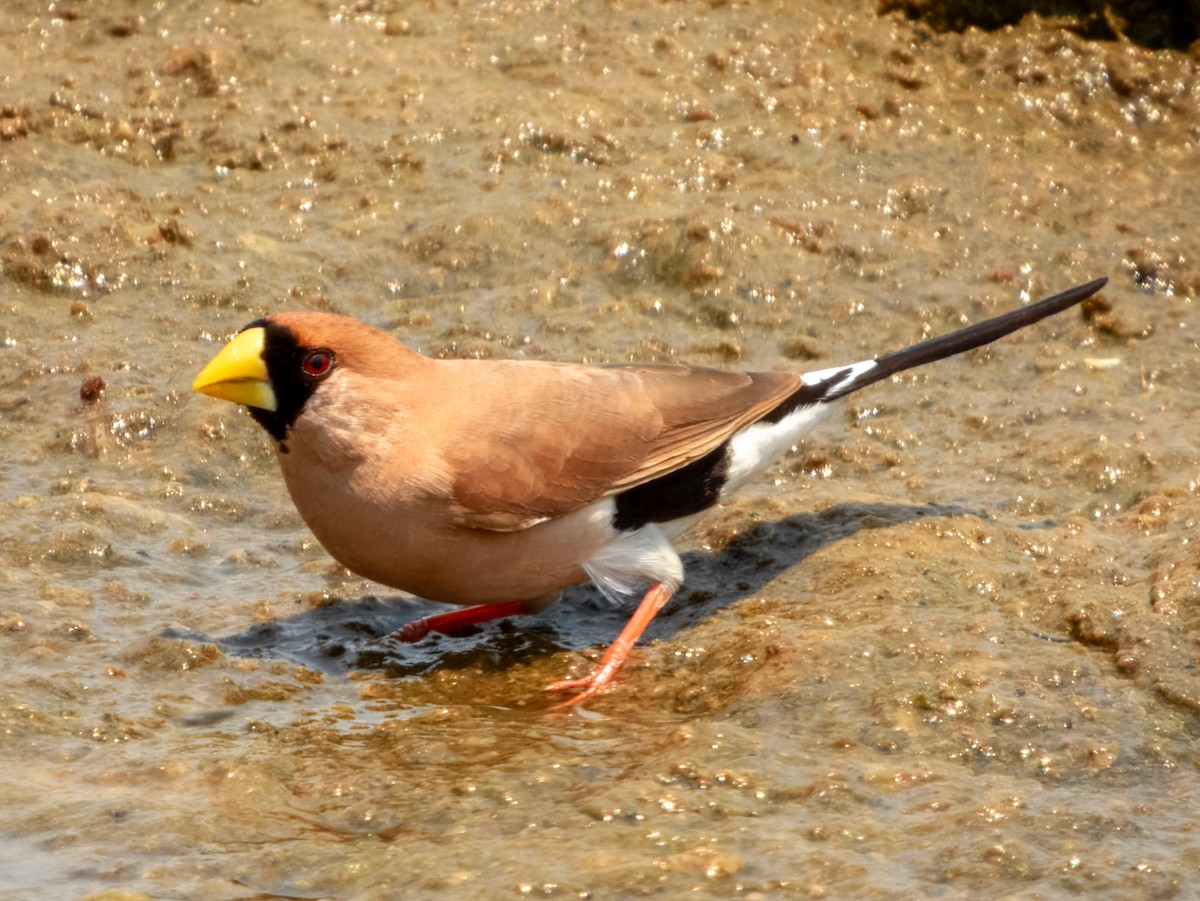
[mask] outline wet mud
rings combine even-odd
[[[281,3],[10,3],[0,15],[0,364],[0,804],[0,898],[39,898],[1008,897],[1188,898],[1197,891],[1200,583],[1196,430],[1200,80],[1186,41],[1161,49],[1035,17],[993,30],[944,30],[869,3]],[[330,309],[368,319],[431,355],[599,361],[679,360],[749,369],[824,368],[902,347],[1101,275],[1111,280],[1096,302],[998,343],[855,395],[772,472],[700,525],[686,559],[687,581],[612,689],[573,713],[551,712],[542,686],[587,668],[627,615],[584,587],[539,615],[401,647],[385,635],[435,606],[352,577],[323,553],[290,507],[266,438],[245,413],[188,391],[194,373],[235,329],[270,310]]]

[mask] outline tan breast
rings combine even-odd
[[[278,455],[282,472],[296,508],[319,541],[334,558],[359,575],[431,600],[462,604],[541,598],[588,579],[582,565],[613,537],[606,513],[593,505],[516,530],[499,531],[463,526],[455,512],[454,477],[424,418],[418,423],[400,397],[363,404],[363,393],[331,380],[313,399],[313,408],[299,419],[287,443],[289,451]]]
[[[582,566],[613,538],[608,522],[610,502],[604,502],[515,531],[489,531],[450,524],[442,505],[427,500],[390,498],[379,492],[359,489],[373,481],[369,473],[361,472],[351,479],[314,479],[311,468],[302,468],[302,480],[295,477],[301,463],[290,454],[281,456],[282,471],[298,510],[321,544],[338,561],[361,576],[428,599],[464,605],[541,598],[588,579]]]

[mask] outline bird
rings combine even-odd
[[[588,675],[547,685],[569,708],[608,687],[646,628],[684,581],[683,566],[675,545],[700,518],[784,455],[845,396],[899,373],[979,347],[1078,304],[1104,287],[1103,277],[908,348],[858,362],[809,372],[741,372],[681,364],[581,364],[533,360],[438,359],[418,353],[387,332],[353,318],[326,312],[280,312],[252,321],[226,343],[194,379],[193,390],[244,406],[271,438],[286,487],[301,517],[331,556],[357,575],[456,608],[409,622],[391,637],[402,642],[416,642],[433,632],[452,634],[489,620],[544,611],[569,587],[590,581],[615,601],[643,595],[628,622]]]

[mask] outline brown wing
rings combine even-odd
[[[470,388],[463,398],[472,418],[442,414],[447,437],[443,453],[447,471],[454,474],[450,516],[463,526],[501,531],[525,528],[670,473],[716,449],[742,427],[763,417],[799,386],[800,376],[784,373],[737,373],[675,365],[589,367],[521,362],[448,361],[447,384]]]

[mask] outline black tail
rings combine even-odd
[[[1106,284],[1108,278],[1101,278],[1072,288],[1036,303],[1010,312],[946,335],[931,339],[876,359],[873,366],[856,365],[832,369],[821,374],[820,380],[803,386],[767,417],[766,421],[779,421],[793,410],[815,403],[832,401],[905,370],[949,357],[984,345],[1078,304],[1097,292]]]

